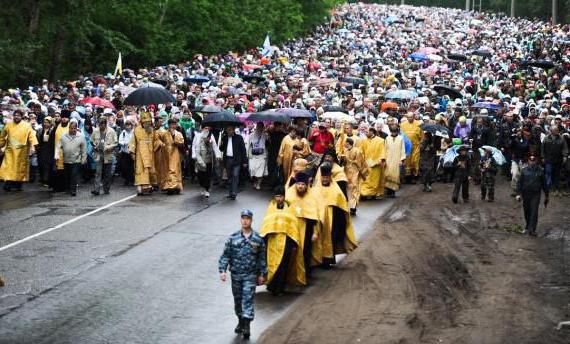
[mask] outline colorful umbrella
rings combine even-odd
[[[111,101],[98,97],[85,97],[87,98],[83,98],[80,102],[82,104],[90,104],[94,106],[98,106],[113,109],[115,109],[115,107]]]

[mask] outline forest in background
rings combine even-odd
[[[16,86],[26,86],[46,78],[51,81],[76,77],[81,74],[113,72],[119,51],[123,54],[123,67],[135,68],[168,64],[187,60],[195,53],[211,54],[232,51],[242,51],[248,48],[261,46],[266,35],[270,33],[272,45],[300,36],[327,20],[331,9],[340,0],[277,0],[265,1],[243,0],[126,0],[119,1],[99,0],[22,0],[18,2],[0,0],[1,11],[0,26],[0,87]]]
[[[0,87],[17,86],[26,86],[46,78],[51,81],[73,78],[80,74],[113,72],[119,51],[123,56],[123,66],[133,68],[161,65],[188,60],[195,53],[211,54],[231,51],[242,51],[248,48],[261,46],[266,33],[270,33],[272,44],[277,44],[302,35],[327,20],[331,9],[343,0],[273,0],[269,1],[237,0],[126,0],[119,1],[101,0],[26,0],[16,1],[0,0],[2,14],[0,18],[0,75]],[[552,1],[539,0],[517,0],[517,14],[522,16],[548,18]],[[465,2],[461,0],[406,0],[406,4],[464,8]],[[510,0],[482,0],[482,9],[486,11],[509,12]],[[570,8],[570,0],[559,0],[559,13],[568,16],[566,8]],[[399,5],[400,0],[370,1]]]

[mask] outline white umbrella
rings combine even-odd
[[[323,119],[330,119],[336,122],[343,122],[352,123],[357,122],[355,118],[345,113],[341,112],[326,112],[320,117]]]

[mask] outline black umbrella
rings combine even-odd
[[[435,124],[423,124],[420,126],[423,131],[428,132],[436,136],[447,138],[449,138],[450,130],[447,128],[441,125]]]
[[[155,79],[151,80],[151,81],[157,84],[159,84],[166,87],[168,84],[168,80],[160,79]]]
[[[344,107],[333,105],[324,105],[323,108],[324,112],[341,112],[348,113],[348,111],[343,108]]]
[[[213,105],[204,105],[206,106],[201,106],[197,107],[194,111],[204,113],[217,113],[225,111],[221,107]]]
[[[445,95],[449,95],[451,99],[463,98],[463,96],[460,92],[453,88],[449,86],[445,85],[435,85],[433,88],[436,92],[441,93]]]
[[[473,55],[475,55],[488,58],[492,56],[492,53],[490,51],[482,49],[478,49],[480,50],[476,50],[471,53]]]
[[[526,63],[526,65],[530,66],[535,67],[546,69],[550,69],[555,67],[555,65],[552,61],[544,60],[538,60],[534,61],[531,61]]]
[[[242,80],[255,84],[257,84],[265,81],[266,79],[266,78],[262,76],[252,75],[246,75],[242,77]]]
[[[310,111],[302,109],[292,108],[281,108],[274,111],[276,112],[276,113],[287,116],[290,118],[312,118],[314,117],[312,113]]]
[[[183,79],[184,82],[191,83],[195,83],[199,84],[208,82],[211,80],[207,77],[199,75],[194,75],[196,76],[187,77]]]
[[[291,118],[287,115],[283,113],[279,113],[278,111],[274,110],[269,110],[265,111],[252,113],[247,117],[247,120],[253,122],[278,122],[287,123],[291,121]]]
[[[362,78],[352,77],[342,77],[338,79],[340,80],[339,81],[347,83],[350,83],[354,85],[365,85],[367,84],[366,80]]]
[[[458,61],[467,61],[468,59],[466,55],[455,53],[451,53],[447,55],[448,59]]]
[[[202,126],[206,125],[214,127],[237,126],[239,126],[241,123],[235,115],[231,113],[226,111],[221,112],[213,113],[206,114],[202,122]]]
[[[171,93],[162,87],[157,87],[148,86],[144,87],[140,87],[128,95],[124,102],[124,105],[133,106],[139,106],[155,104],[174,103],[176,100]]]

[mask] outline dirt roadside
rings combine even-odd
[[[434,193],[422,193],[420,186],[408,185],[404,194],[387,214],[378,220],[376,228],[364,237],[358,249],[345,259],[332,271],[318,271],[313,284],[290,311],[263,334],[259,343],[474,343],[570,343],[570,329],[556,330],[557,322],[570,320],[570,197],[553,197],[546,211],[541,207],[538,239],[514,232],[522,221],[522,207],[511,198],[507,182],[502,181],[497,188],[497,199],[495,203],[481,202],[477,187],[471,186],[472,203],[455,205],[450,202],[451,185],[436,184]]]

